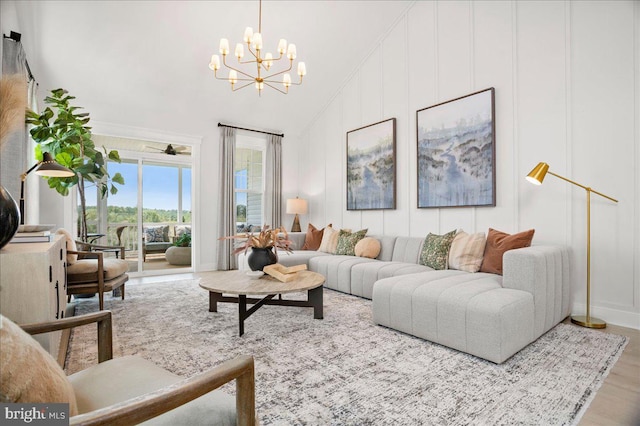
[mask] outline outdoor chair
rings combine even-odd
[[[225,362],[207,371],[186,379],[169,372],[138,356],[128,356],[112,359],[112,316],[110,310],[40,324],[22,325],[22,329],[4,316],[0,316],[0,393],[6,403],[69,403],[70,425],[131,425],[150,420],[148,424],[177,425],[194,425],[198,424],[251,426],[256,424],[255,401],[254,362],[252,356],[240,356]],[[30,335],[71,328],[97,322],[98,352],[98,364],[67,377],[55,360]],[[216,389],[232,380],[236,380],[236,397]]]

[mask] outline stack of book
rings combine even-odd
[[[51,242],[51,233],[47,230],[48,231],[28,232],[20,232],[16,233],[10,243],[26,243],[47,242]]]

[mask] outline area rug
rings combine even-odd
[[[372,320],[371,301],[325,289],[324,320],[314,320],[312,308],[264,306],[245,322],[245,335],[239,338],[237,304],[219,303],[217,313],[208,313],[208,295],[194,280],[128,285],[126,300],[106,298],[105,307],[114,313],[114,356],[139,355],[179,375],[190,376],[241,354],[254,355],[256,367],[256,406],[263,425],[415,425],[419,424],[442,425],[557,425],[576,424],[626,345],[626,337],[560,324],[504,363],[499,365],[374,324]],[[73,332],[66,368],[69,374],[97,362],[96,326],[84,326]],[[97,298],[78,301],[77,314],[97,311]],[[222,390],[234,394],[236,388],[228,383]]]

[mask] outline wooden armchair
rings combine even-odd
[[[23,325],[22,329],[31,335],[70,328],[95,322],[98,326],[98,364],[66,378],[71,387],[70,396],[66,401],[43,396],[42,389],[29,397],[29,386],[41,386],[48,381],[42,372],[16,364],[41,365],[49,363],[54,374],[65,375],[53,358],[13,323],[0,316],[4,326],[0,330],[3,346],[2,358],[4,371],[0,383],[2,394],[13,402],[70,402],[70,425],[123,425],[136,424],[151,419],[156,424],[232,424],[251,426],[256,425],[255,404],[254,359],[250,356],[240,356],[217,366],[208,371],[186,379],[166,371],[139,357],[133,356],[112,359],[112,331],[110,311],[102,311],[42,324]],[[232,380],[236,380],[236,394],[235,398],[216,389]],[[35,350],[36,359],[25,360],[25,354],[31,356]],[[20,374],[37,377],[16,377]]]
[[[127,274],[128,264],[125,260],[125,250],[124,246],[118,247],[121,259],[105,258],[103,251],[107,249],[111,250],[115,247],[98,245],[75,241],[76,246],[81,250],[67,249],[67,255],[77,255],[77,260],[71,261],[68,257],[67,266],[67,293],[69,300],[73,294],[99,294],[99,309],[104,310],[104,292],[120,289],[120,296],[124,301],[125,293],[125,284],[129,278]]]

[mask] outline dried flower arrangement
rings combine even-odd
[[[281,227],[272,229],[268,225],[264,225],[259,234],[247,233],[218,238],[221,240],[229,239],[240,240],[241,242],[234,251],[234,255],[244,251],[246,253],[249,248],[274,248],[276,253],[278,249],[290,252],[292,251],[290,247],[292,243],[292,241],[288,239],[288,234],[285,228]]]

